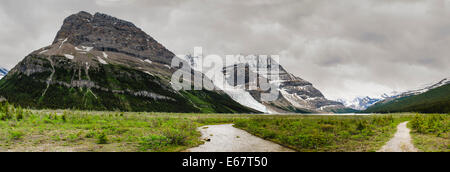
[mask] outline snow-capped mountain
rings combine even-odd
[[[2,79],[5,75],[6,77],[6,75],[9,71],[7,69],[0,67],[0,79]]]
[[[436,83],[427,84],[417,88],[397,94],[392,96],[386,97],[378,102],[380,102],[385,103],[395,99],[411,96],[418,95],[426,92],[432,89],[440,87],[445,85],[450,84],[450,77],[447,77]]]
[[[336,101],[343,103],[346,107],[351,108],[357,110],[365,110],[369,107],[381,100],[383,99],[381,98],[372,98],[367,96],[365,97],[357,97],[352,100],[339,99]]]
[[[270,57],[266,58],[261,58],[257,56],[250,57],[236,56],[233,58],[228,57],[226,60],[228,64],[233,64],[226,67],[220,71],[216,71],[213,73],[223,73],[225,76],[225,84],[238,89],[224,89],[220,88],[237,102],[245,106],[267,113],[309,112],[331,112],[335,110],[346,108],[339,102],[333,101],[326,99],[320,91],[313,87],[311,83],[296,76],[288,72],[281,66],[279,66],[279,75],[274,77],[270,74],[260,71],[271,64],[271,65],[279,63]],[[253,90],[249,89],[250,85],[256,86],[258,81],[259,80],[267,80],[271,86],[275,85],[279,94],[274,100],[266,101],[261,99],[262,95],[266,92],[258,86],[258,88]],[[184,57],[184,60],[188,61],[195,71],[198,69],[198,57],[194,57],[190,55]],[[245,78],[244,83],[235,83],[236,78],[231,76],[230,72],[235,72],[237,78]],[[213,80],[216,86],[219,86],[224,81],[220,81]],[[254,78],[249,78],[249,75],[258,76]],[[240,73],[237,71],[245,71],[245,73]],[[207,77],[214,78],[213,76],[209,76]]]
[[[418,88],[407,91],[397,95],[393,96],[395,98],[403,97],[407,96],[416,95],[427,92],[428,91],[435,88],[448,84],[450,84],[450,77],[447,77],[436,83],[427,84]]]
[[[357,110],[365,110],[369,107],[379,102],[388,102],[395,99],[410,96],[421,94],[426,92],[432,89],[448,84],[450,84],[450,78],[445,78],[440,81],[436,83],[428,84],[425,85],[408,91],[402,92],[395,92],[395,91],[389,94],[385,93],[381,95],[382,96],[376,98],[367,96],[357,97],[352,100],[341,99],[337,99],[337,101],[342,103],[347,107]]]

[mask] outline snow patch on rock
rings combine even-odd
[[[147,71],[145,71],[143,72],[149,75],[154,76],[154,75]]]
[[[147,59],[143,61],[146,62],[150,64],[154,63],[153,62]]]
[[[59,47],[59,49],[62,47],[65,42],[67,42],[68,38],[67,38],[63,40]]]
[[[103,53],[103,57],[106,58],[108,58],[108,53],[107,55],[104,51]]]
[[[80,51],[88,52],[92,50],[94,48],[92,47],[81,46],[81,48],[75,47],[75,50]]]
[[[64,56],[68,59],[73,60],[74,58],[74,56],[69,54],[64,54]]]
[[[44,50],[40,52],[38,53],[41,54],[42,54],[48,51],[49,50]]]
[[[108,64],[106,61],[99,57],[97,57],[98,61],[102,64],[106,64],[104,65]]]
[[[291,104],[295,107],[300,108],[307,108],[303,106],[298,102],[304,102],[304,100],[296,94],[289,94],[286,90],[282,89],[281,88],[280,92],[285,99]]]

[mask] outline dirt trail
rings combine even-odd
[[[204,126],[199,128],[202,134],[202,139],[210,141],[205,141],[205,144],[186,150],[189,152],[294,152],[294,150],[289,149],[269,141],[260,138],[252,135],[240,129],[234,128],[232,125],[234,124],[226,124],[224,125],[216,125]]]
[[[396,132],[394,137],[381,148],[378,152],[417,152],[418,150],[419,149],[415,148],[411,141],[410,130],[411,129],[407,128],[407,123],[409,122],[402,122],[404,123],[400,123],[397,127],[397,132]]]

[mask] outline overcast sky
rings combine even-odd
[[[176,54],[185,54],[193,51],[194,46],[202,46],[205,54],[278,54],[282,65],[290,72],[312,83],[328,98],[333,99],[367,95],[375,96],[395,90],[399,91],[417,87],[450,76],[450,0],[269,0],[95,0],[0,0],[0,66],[10,69],[32,51],[51,44],[65,17],[82,10],[92,13],[101,12],[132,22]]]

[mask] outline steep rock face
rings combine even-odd
[[[131,23],[98,13],[94,15],[84,12],[80,12],[65,19],[62,28],[58,33],[53,44],[35,51],[26,56],[19,64],[15,66],[5,78],[0,81],[0,95],[10,102],[24,107],[62,109],[112,110],[133,111],[184,112],[238,113],[258,112],[252,109],[247,108],[237,103],[221,91],[174,91],[170,84],[171,75],[176,70],[167,65],[173,59],[173,54]]]
[[[327,100],[319,90],[318,90],[309,82],[293,75],[285,70],[280,64],[279,66],[279,77],[275,80],[270,77],[257,71],[258,66],[254,66],[247,60],[258,62],[257,64],[267,65],[262,63],[278,63],[271,58],[267,58],[267,62],[259,62],[262,59],[256,58],[237,62],[237,64],[229,67],[234,68],[234,71],[243,70],[247,73],[253,72],[258,74],[259,80],[263,79],[268,81],[272,85],[277,85],[273,88],[278,88],[279,95],[277,99],[272,101],[267,101],[261,100],[261,94],[265,91],[260,91],[259,86],[257,90],[251,90],[249,91],[252,96],[261,103],[266,106],[267,110],[272,113],[279,113],[298,112],[302,113],[313,112],[313,113],[320,112],[330,112],[334,110],[345,108],[342,104],[338,102]],[[238,83],[234,82],[238,87],[248,89],[251,82],[257,82],[254,80],[252,81],[246,78],[245,84],[241,84],[241,87]],[[228,83],[233,83],[229,79]]]
[[[140,58],[144,60],[148,59],[152,61],[169,64],[174,56],[175,55],[132,23],[109,16],[105,14],[97,13],[94,16],[86,12],[80,12],[80,13],[72,15],[65,19],[64,23],[57,35],[53,43],[57,43],[61,41],[64,41],[75,46],[81,46],[92,47],[96,50],[101,51],[106,51],[117,52]]]

